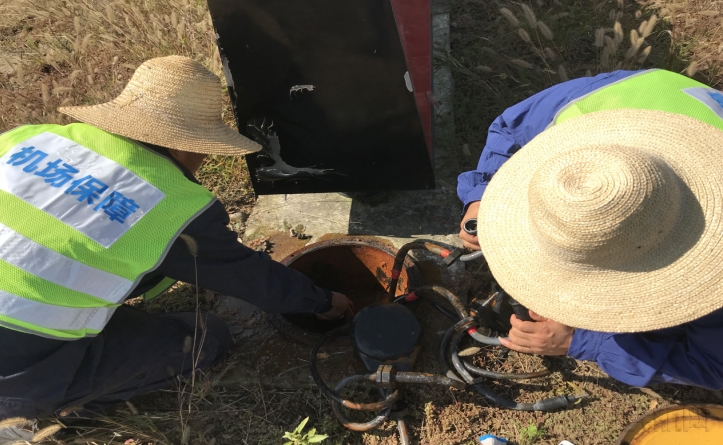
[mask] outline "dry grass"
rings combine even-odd
[[[723,6],[718,2],[707,0],[648,0],[648,4],[659,9],[660,19],[669,26],[672,40],[672,52],[676,54],[678,59],[673,68],[719,89],[723,86]]]
[[[3,105],[0,131],[26,123],[68,123],[70,119],[56,112],[55,108],[61,105],[87,105],[107,101],[119,94],[136,67],[149,58],[174,54],[186,55],[202,63],[217,75],[221,75],[221,67],[210,17],[204,3],[176,0],[123,0],[119,1],[97,0],[68,0],[64,1],[32,0],[6,1],[0,8],[0,60],[4,61],[0,68],[4,76],[0,78]]]
[[[108,101],[119,94],[138,65],[150,58],[176,54],[194,58],[221,78],[222,70],[211,19],[204,1],[190,0],[0,0],[0,132],[25,124],[54,123],[61,124],[70,123],[70,118],[55,111],[60,105],[90,105]],[[211,156],[199,175],[203,183],[234,211],[250,203],[253,197],[244,159]],[[233,115],[226,93],[220,89],[225,101],[224,120],[234,127]]]
[[[670,65],[670,35],[667,22],[659,20],[654,7],[641,3],[618,1],[590,0],[582,2],[568,2],[540,0],[527,3],[502,1],[452,0],[452,52],[438,56],[439,62],[452,67],[455,83],[455,108],[457,145],[460,149],[461,171],[475,166],[485,141],[488,125],[506,108],[545,88],[569,79],[622,69],[631,70]]]

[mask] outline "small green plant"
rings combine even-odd
[[[283,444],[286,445],[306,445],[319,443],[327,439],[328,435],[316,434],[316,429],[314,428],[303,434],[302,432],[310,417],[306,417],[292,432],[285,432],[283,438],[289,440]]]
[[[542,438],[545,434],[545,430],[537,427],[531,420],[530,424],[520,430],[519,437],[520,445],[531,445],[535,443]]]

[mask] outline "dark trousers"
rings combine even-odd
[[[29,418],[53,416],[70,407],[83,407],[87,410],[98,411],[137,395],[172,386],[175,376],[189,376],[193,369],[193,355],[197,357],[196,369],[206,368],[222,360],[229,350],[232,340],[231,335],[223,320],[216,316],[202,313],[203,323],[199,322],[195,313],[172,313],[155,315],[127,306],[120,306],[99,336],[73,341],[50,340],[1,328],[3,332],[0,336],[0,419],[19,416]]]

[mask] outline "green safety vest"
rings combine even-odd
[[[689,116],[723,130],[723,93],[680,74],[656,69],[640,72],[598,89],[569,103],[557,113],[551,125],[558,124],[584,114],[613,109],[637,109],[656,110]],[[639,125],[646,125],[643,121]]]
[[[0,135],[0,326],[52,338],[72,340],[100,333],[114,311],[132,292],[142,277],[160,264],[172,243],[189,223],[216,200],[209,191],[191,181],[169,160],[132,141],[85,124],[64,125],[32,125],[20,127]]]

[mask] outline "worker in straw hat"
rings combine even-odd
[[[568,355],[577,359],[594,361],[612,377],[636,387],[661,382],[695,385],[720,390],[723,384],[723,301],[723,94],[685,76],[662,70],[634,72],[623,71],[572,80],[546,90],[510,108],[493,122],[477,169],[459,176],[458,194],[466,206],[463,220],[477,217],[478,237],[459,232],[466,246],[482,250],[499,285],[529,310],[533,321],[522,321],[513,315],[508,339],[502,344],[517,351],[547,355]]]
[[[316,287],[308,278],[239,243],[235,232],[228,230],[229,218],[223,206],[193,176],[207,154],[240,156],[260,150],[260,146],[224,125],[221,119],[221,91],[219,79],[197,62],[185,57],[169,56],[143,62],[119,97],[101,105],[59,108],[62,112],[82,122],[68,125],[28,125],[0,134],[0,399],[0,419],[13,416],[33,417],[57,414],[77,406],[96,411],[118,401],[168,385],[172,378],[219,362],[230,348],[231,336],[223,321],[214,315],[190,313],[152,315],[121,303],[130,297],[158,295],[177,280],[243,299],[265,311],[291,313],[314,312],[327,319],[342,317],[351,305],[344,295]]]

